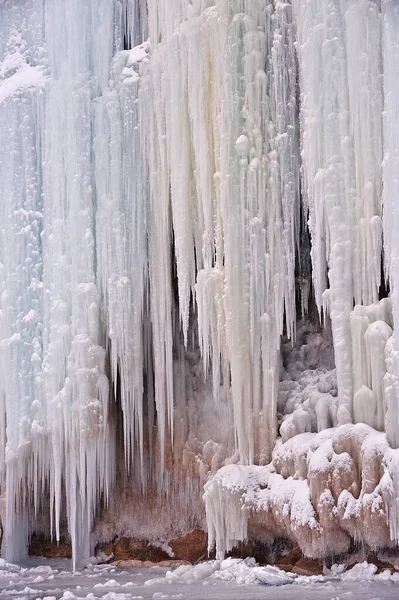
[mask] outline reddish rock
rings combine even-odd
[[[181,560],[188,561],[191,563],[196,562],[202,559],[207,559],[207,533],[202,530],[196,529],[191,532],[179,538],[177,538],[169,542],[169,544],[175,555],[175,557]]]
[[[117,540],[112,549],[108,548],[108,556],[112,552],[115,560],[129,560],[133,559],[143,561],[159,562],[165,560],[170,560],[170,556],[160,548],[155,547],[144,541],[137,540],[133,538],[122,537]]]
[[[295,565],[290,563],[275,563],[274,567],[275,566],[278,567],[278,568],[287,572],[291,572],[292,574]]]
[[[299,559],[292,570],[292,572],[298,575],[303,575],[307,576],[320,575],[323,573],[322,565],[321,561],[316,559],[304,558]]]
[[[170,559],[157,562],[147,561],[143,561],[135,559],[129,559],[127,560],[119,560],[111,562],[112,566],[125,569],[134,568],[150,568],[154,566],[165,567],[170,569],[174,569],[178,567],[183,565],[187,565],[192,564],[187,561],[179,560],[174,560]]]
[[[283,570],[292,572],[292,570],[297,562],[302,558],[302,552],[298,546],[296,546],[286,553],[277,555],[274,562],[274,566],[276,566]]]

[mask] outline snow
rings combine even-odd
[[[23,57],[18,51],[5,57],[0,67],[0,104],[18,93],[25,90],[40,89],[44,87],[46,79],[44,74],[39,66],[33,67],[26,63]]]
[[[345,553],[350,549],[351,539],[365,543],[371,548],[388,547],[397,544],[397,519],[398,453],[390,448],[385,435],[364,424],[349,424],[315,433],[298,434],[284,442],[278,442],[274,450],[272,463],[264,467],[232,465],[224,466],[206,483],[204,498],[206,506],[210,550],[215,546],[220,559],[239,542],[247,540],[251,531],[256,530],[258,539],[270,543],[279,538],[287,538],[295,542],[306,556],[320,558],[328,554]]]
[[[338,598],[357,598],[359,591],[365,600],[390,600],[396,597],[397,574],[392,575],[387,571],[377,575],[375,565],[363,562],[350,569],[344,565],[335,565],[322,576],[298,576],[270,566],[261,567],[251,558],[246,559],[227,559],[221,562],[215,561],[195,566],[187,566],[180,576],[172,577],[177,572],[156,567],[140,570],[119,571],[107,565],[90,566],[73,572],[69,561],[51,561],[44,567],[42,581],[35,581],[38,568],[32,559],[21,568],[6,562],[0,570],[0,598],[7,599],[17,597],[26,600],[33,598],[45,600],[55,599],[72,600],[84,598],[88,600],[153,600],[179,598],[189,598],[196,600],[203,598],[216,599],[238,598],[255,600],[262,598],[280,600],[291,598],[293,594],[300,600],[304,600],[310,596],[316,600],[332,600]]]

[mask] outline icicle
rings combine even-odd
[[[383,22],[384,96],[385,105],[384,118],[384,157],[383,168],[384,188],[383,192],[384,220],[384,253],[386,264],[386,271],[392,291],[392,305],[394,329],[393,337],[387,345],[386,354],[387,374],[385,380],[385,391],[387,398],[387,436],[390,443],[394,448],[399,448],[399,348],[398,333],[394,330],[398,327],[399,319],[399,301],[398,297],[399,275],[398,257],[399,253],[398,233],[399,221],[399,212],[396,206],[396,200],[398,196],[399,174],[399,150],[398,95],[397,91],[399,71],[399,8],[393,0],[384,0],[382,4]],[[395,509],[396,520],[395,531],[397,540],[399,528],[399,517]],[[396,472],[395,482],[399,479]]]
[[[272,3],[255,2],[249,7],[240,2],[233,6],[220,2],[209,8],[207,2],[198,2],[185,11],[173,3],[165,14],[163,4],[149,3],[150,36],[156,48],[144,80],[149,90],[141,100],[147,111],[151,98],[156,98],[152,112],[144,118],[148,150],[151,202],[149,229],[151,297],[162,298],[167,315],[171,309],[169,295],[160,276],[170,269],[170,241],[167,230],[171,211],[179,293],[179,308],[183,334],[187,337],[189,306],[197,266],[195,293],[199,318],[199,333],[205,369],[212,363],[215,399],[221,380],[225,381],[230,369],[237,440],[242,460],[252,462],[261,455],[263,461],[270,454],[274,440],[280,335],[283,331],[285,310],[287,333],[293,335],[295,316],[294,268],[299,215],[298,150],[294,37],[291,6],[279,3],[274,13]],[[159,317],[159,301],[153,304],[155,345],[171,344],[171,339]],[[161,377],[159,393],[164,394],[166,376],[158,369],[154,379]],[[157,363],[163,364],[168,351],[159,347]],[[161,430],[165,419],[164,415],[160,420]]]
[[[148,42],[129,51],[121,51],[113,58],[110,88],[96,102],[94,140],[95,162],[95,179],[97,195],[96,225],[97,245],[97,275],[102,294],[102,310],[107,322],[107,331],[110,342],[111,370],[116,394],[120,393],[124,424],[124,448],[127,467],[135,455],[135,449],[139,450],[142,483],[144,484],[143,459],[144,433],[143,400],[144,344],[142,327],[144,307],[147,252],[146,243],[146,219],[145,202],[146,184],[142,177],[143,173],[138,107],[139,71],[148,54]],[[119,371],[121,389],[116,389]],[[137,448],[135,434],[137,429],[138,433]]]
[[[16,560],[26,555],[29,532],[29,521],[33,504],[33,490],[37,488],[38,474],[29,469],[32,456],[32,431],[34,427],[34,400],[38,400],[36,407],[40,412],[43,314],[43,301],[41,239],[43,224],[43,202],[41,193],[43,121],[43,89],[46,82],[45,55],[41,33],[29,31],[25,24],[36,15],[39,20],[43,18],[42,3],[32,3],[23,14],[26,20],[22,19],[17,6],[3,6],[0,53],[0,128],[7,141],[0,144],[0,167],[2,183],[0,193],[0,217],[2,225],[0,240],[1,299],[0,314],[0,437],[2,444],[0,452],[0,482],[4,505],[2,510],[3,532],[2,553],[10,560]],[[46,453],[40,459],[40,464],[46,464]],[[20,29],[21,35],[14,35]]]
[[[293,4],[298,24],[298,31],[302,104],[304,181],[312,245],[311,253],[316,302],[320,312],[329,279],[328,304],[332,324],[337,371],[339,399],[339,422],[344,423],[352,418],[352,352],[349,331],[349,318],[354,300],[368,304],[377,300],[380,280],[381,224],[380,215],[381,174],[379,166],[381,158],[381,113],[382,107],[380,77],[380,22],[377,5],[367,0],[347,0],[340,2],[333,0],[301,2],[294,0]]]

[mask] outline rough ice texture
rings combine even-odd
[[[123,533],[165,541],[205,522],[200,487],[216,472],[206,489],[207,521],[220,554],[256,529],[296,539],[306,554],[317,556],[346,549],[351,538],[374,547],[399,541],[399,430],[398,263],[398,81],[399,15],[395,0],[273,0],[70,0],[22,0],[0,6],[0,466],[2,551],[9,561],[23,558],[31,532],[41,531],[58,539],[66,529],[72,541],[74,561],[91,553],[93,543]],[[385,283],[381,286],[381,255],[385,260]],[[391,297],[379,299],[390,286]]]
[[[390,448],[385,435],[364,424],[349,424],[315,433],[301,433],[285,442],[277,442],[271,463],[267,466],[248,467],[233,465],[222,468],[205,486],[204,500],[206,504],[209,541],[209,549],[215,544],[221,557],[240,541],[253,537],[269,544],[277,538],[287,538],[299,546],[304,555],[315,558],[348,552],[352,540],[364,543],[372,549],[396,544],[395,532],[390,531],[389,516],[394,524],[397,515],[389,515],[390,511],[397,510],[395,499],[391,496],[397,485],[397,452]]]

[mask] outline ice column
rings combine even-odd
[[[2,373],[0,381],[1,437],[6,452],[0,456],[1,482],[5,497],[3,552],[7,559],[16,560],[24,553],[39,510],[50,509],[51,531],[59,539],[61,510],[67,515],[75,561],[79,553],[88,556],[92,521],[101,499],[106,499],[114,474],[114,434],[109,418],[109,386],[105,370],[106,354],[100,318],[100,296],[96,283],[97,265],[95,219],[96,199],[93,184],[92,130],[93,124],[92,101],[108,83],[110,61],[115,50],[114,42],[125,21],[120,3],[73,1],[67,4],[60,2],[8,5],[4,7],[0,93],[2,131],[9,131],[8,144],[1,144],[1,222],[6,224],[0,242],[2,305],[0,324]],[[42,505],[42,499],[50,497],[50,507]],[[64,489],[67,506],[62,507]]]
[[[61,499],[61,482],[65,480],[68,523],[71,536],[74,559],[80,554],[89,555],[90,532],[94,514],[102,496],[107,496],[114,469],[113,433],[108,420],[109,388],[105,367],[104,337],[100,324],[100,298],[96,283],[96,240],[95,215],[96,201],[93,183],[92,130],[92,101],[108,83],[109,67],[113,51],[114,15],[112,2],[70,1],[67,6],[60,3],[49,3],[46,7],[45,21],[50,73],[46,107],[45,170],[43,187],[45,200],[43,246],[44,265],[43,274],[45,302],[44,353],[44,391],[47,409],[47,418],[54,460],[50,476],[51,495],[54,499],[55,518],[57,538]]]
[[[156,375],[157,407],[169,406],[171,325],[168,321],[171,310],[170,276],[171,266],[169,222],[173,230],[173,244],[177,271],[180,319],[185,338],[188,330],[191,302],[195,298],[198,311],[199,337],[206,371],[212,363],[215,399],[222,382],[231,381],[237,441],[242,461],[267,460],[274,442],[280,337],[285,324],[289,335],[293,334],[295,317],[294,265],[299,209],[297,108],[296,103],[296,65],[294,51],[295,34],[290,4],[255,1],[251,3],[194,2],[185,9],[180,2],[149,2],[149,32],[155,47],[143,83],[144,127],[150,178],[149,253],[151,298],[156,294],[163,300],[151,303],[154,327],[154,354],[160,358]],[[170,409],[158,408],[158,414],[169,414]]]
[[[351,420],[353,388],[349,318],[355,298],[357,303],[370,304],[377,301],[380,280],[381,224],[380,214],[382,137],[381,117],[382,105],[380,62],[380,18],[378,5],[368,0],[312,0],[305,2],[293,0],[298,29],[301,95],[302,151],[304,174],[304,201],[309,212],[309,223],[312,245],[311,253],[316,301],[318,307],[331,315],[338,383],[339,407],[338,416],[340,424]]]
[[[0,457],[1,518],[3,526],[3,549],[8,559],[14,560],[26,554],[30,511],[37,499],[39,474],[35,473],[35,465],[32,460],[32,438],[34,434],[36,415],[43,409],[39,401],[41,388],[40,373],[42,357],[43,305],[41,237],[43,222],[43,201],[41,192],[42,174],[42,148],[45,74],[45,56],[41,31],[27,29],[26,22],[35,18],[39,24],[43,16],[41,3],[35,2],[21,13],[17,6],[2,6],[0,60],[0,128],[3,135],[0,147],[0,293]]]
[[[123,415],[124,447],[127,467],[135,454],[141,458],[139,468],[144,478],[143,462],[144,428],[143,405],[143,384],[144,360],[143,317],[146,292],[147,261],[146,218],[146,184],[143,178],[138,100],[140,64],[147,59],[148,43],[134,49],[118,52],[113,59],[110,87],[95,103],[94,151],[95,155],[95,179],[97,198],[96,223],[97,249],[97,273],[102,299],[101,303],[110,345],[111,371],[116,393],[120,394]],[[120,384],[117,390],[119,369]]]
[[[384,212],[384,236],[386,269],[392,292],[392,298],[394,329],[399,326],[399,261],[399,242],[398,238],[399,216],[397,205],[397,200],[399,192],[399,127],[398,112],[399,108],[398,91],[399,63],[399,8],[395,2],[390,0],[382,1],[383,23],[384,90],[385,109],[384,114],[384,160],[383,164],[384,186],[383,198]],[[386,358],[387,372],[385,379],[385,388],[387,399],[387,435],[389,442],[395,448],[399,448],[399,348],[398,335],[396,331],[387,346]]]

